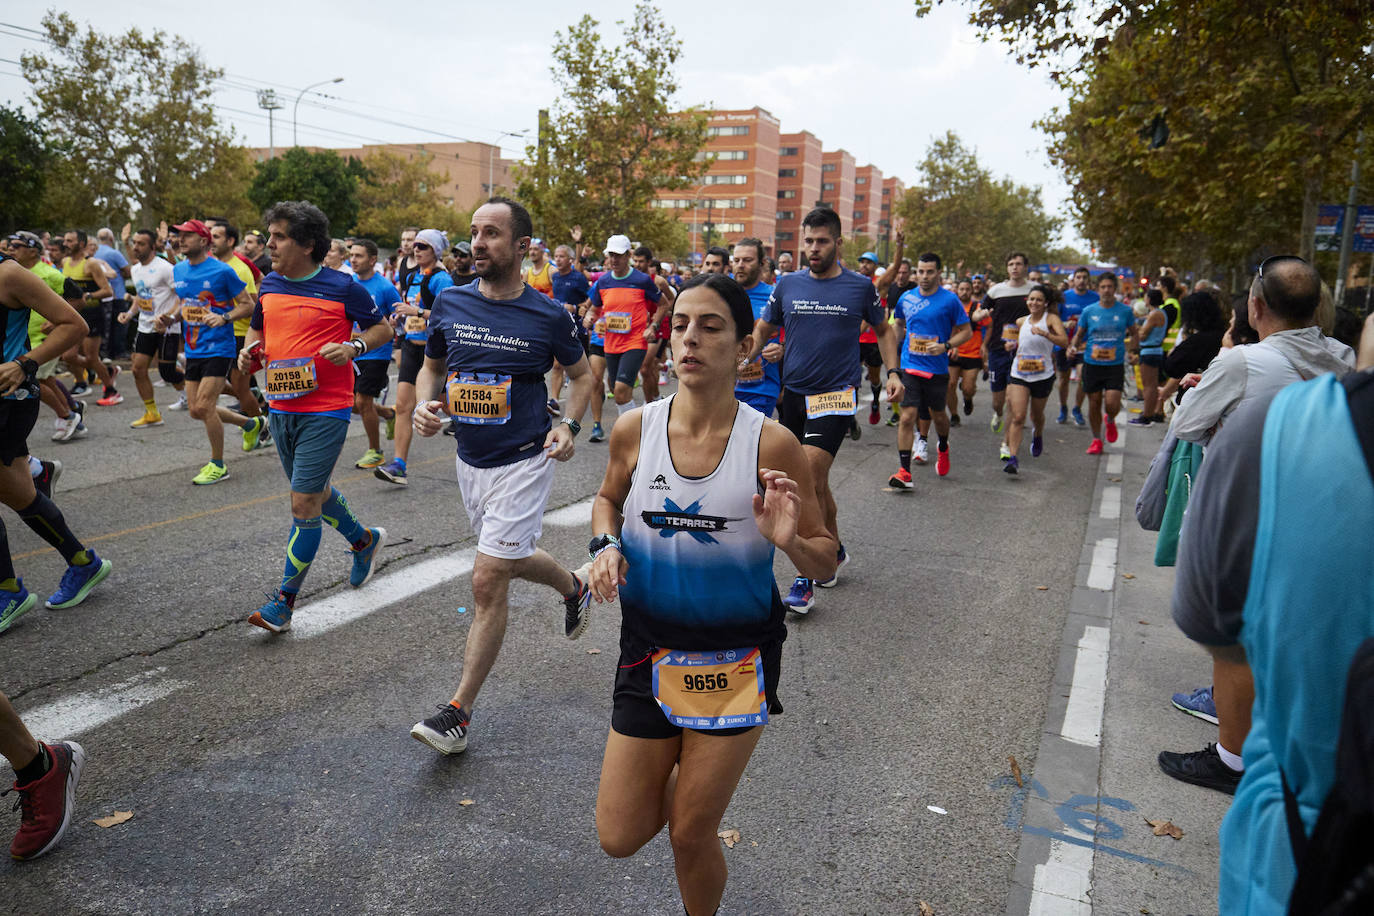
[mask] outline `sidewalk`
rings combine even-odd
[[[1160,750],[1194,751],[1216,740],[1216,727],[1173,709],[1170,695],[1210,683],[1210,657],[1176,630],[1169,615],[1174,569],[1154,567],[1155,533],[1141,530],[1134,518],[1134,502],[1166,427],[1123,427],[1123,439],[1109,449],[1100,467],[1078,575],[1034,774],[1019,792],[1021,830],[1023,835],[1007,915],[1084,916],[1111,914],[1204,914],[1216,912],[1218,853],[1217,830],[1231,797],[1173,780],[1160,770],[1155,759]],[[1181,839],[1155,835],[1147,820],[1170,821],[1184,831]]]

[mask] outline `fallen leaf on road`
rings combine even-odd
[[[1127,573],[1122,575],[1124,579],[1134,579],[1137,577],[1133,574]]]
[[[601,654],[601,650],[598,648],[591,648],[587,650],[587,655],[592,655]]]
[[[1122,478],[1118,477],[1113,477],[1108,479],[1110,480],[1108,481],[1118,483],[1122,481]]]
[[[465,798],[459,801],[460,806],[470,806],[476,803],[472,798]]]
[[[1023,780],[1021,770],[1015,756],[1009,756],[1010,766],[1018,788],[1023,787]]]
[[[1041,585],[1042,586],[1036,586],[1037,590],[1046,591],[1044,590],[1049,590],[1050,587]]]
[[[919,916],[934,916],[935,912],[933,907],[930,904],[923,900],[918,900],[918,910]]]
[[[1159,836],[1170,836],[1177,840],[1181,839],[1184,833],[1181,829],[1168,820],[1151,820],[1147,818],[1146,823],[1153,828],[1154,835]]]
[[[133,811],[115,811],[111,816],[93,819],[93,823],[103,828],[110,828],[118,825],[130,820],[133,816]]]
[[[751,847],[758,847],[758,844],[759,845],[757,841],[751,841]]]
[[[1150,625],[1150,622],[1146,620],[1140,619],[1142,620],[1138,620],[1138,623],[1144,625]]]
[[[727,829],[718,832],[718,837],[720,837],[728,848],[733,848],[741,839],[741,835],[738,829]]]
[[[947,810],[941,807],[933,805],[927,805],[927,809],[933,813],[941,815],[946,815],[948,814]]]

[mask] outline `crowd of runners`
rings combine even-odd
[[[786,614],[808,614],[848,561],[829,478],[838,450],[867,424],[896,426],[897,463],[887,488],[912,492],[921,465],[946,479],[955,467],[955,427],[978,421],[1000,434],[1001,472],[1019,476],[1044,453],[1050,402],[1057,395],[1056,423],[1090,427],[1088,455],[1117,440],[1126,397],[1142,401],[1137,425],[1160,421],[1173,390],[1163,377],[1164,356],[1181,324],[1178,277],[1166,271],[1137,302],[1138,285],[1081,267],[1061,285],[1034,274],[1024,252],[1008,254],[1003,276],[959,274],[935,252],[910,252],[900,231],[887,264],[867,251],[845,267],[839,215],[820,207],[805,216],[796,260],[750,237],[705,252],[700,271],[658,261],[651,249],[615,234],[595,251],[578,230],[550,251],[517,201],[495,196],[472,214],[470,238],[451,241],[440,228],[405,228],[396,255],[384,260],[370,239],[332,239],[326,217],[309,202],[277,203],[251,232],[209,216],[126,233],[11,234],[0,263],[0,297],[7,319],[0,383],[0,499],[69,563],[48,608],[78,605],[109,574],[112,564],[81,544],[51,497],[61,443],[86,436],[89,411],[126,409],[118,363],[127,342],[138,403],[128,425],[139,431],[174,422],[203,424],[209,458],[187,484],[206,487],[230,480],[224,426],[239,430],[243,452],[274,447],[290,485],[290,523],[281,578],[247,621],[276,635],[288,631],[327,523],[352,549],[351,587],[363,588],[387,539],[386,528],[359,520],[331,479],[355,414],[367,437],[355,467],[373,469],[380,486],[405,486],[413,437],[454,436],[458,488],[478,544],[471,584],[475,608],[456,692],[409,733],[443,755],[464,751],[480,691],[502,646],[513,579],[547,585],[561,600],[567,637],[582,635],[594,604],[618,599],[622,615],[619,664],[596,811],[600,843],[611,856],[630,856],[668,824],[686,912],[714,913],[722,897],[726,867],[715,832],[769,715],[782,711],[778,695]],[[84,753],[76,742],[37,743],[0,694],[0,752],[13,763],[24,816],[11,853],[22,860],[46,853],[65,829]],[[557,463],[571,459],[585,418],[606,455],[586,558],[555,558],[537,546]],[[0,633],[38,603],[10,562],[8,542],[0,544]],[[797,574],[785,595],[774,582],[774,551],[784,552]],[[28,444],[44,407],[55,416],[51,439]]]

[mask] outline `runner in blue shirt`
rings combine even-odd
[[[904,387],[898,433],[899,471],[890,478],[889,485],[895,488],[913,489],[910,469],[913,456],[913,440],[919,423],[919,432],[914,455],[918,464],[925,464],[927,457],[927,435],[933,420],[938,438],[937,475],[946,476],[950,469],[948,438],[950,426],[947,405],[949,382],[949,353],[972,337],[972,328],[962,302],[954,292],[941,286],[942,261],[937,254],[928,252],[919,256],[915,268],[917,287],[902,294],[894,309],[895,326],[901,342],[901,377]]]
[[[549,277],[552,291],[551,298],[565,309],[573,317],[584,352],[589,352],[586,330],[578,319],[584,303],[588,301],[590,284],[573,259],[571,248],[566,245],[560,245],[555,248]],[[559,398],[565,383],[565,372],[556,361],[549,377],[548,390],[548,406],[551,413],[561,412]],[[603,402],[593,401],[593,416],[594,424],[591,441],[600,441],[605,437],[598,435]]]
[[[1133,351],[1137,349],[1138,338],[1132,309],[1116,300],[1117,279],[1108,271],[1100,276],[1098,282],[1099,303],[1088,306],[1080,316],[1077,331],[1067,352],[1070,359],[1081,353],[1084,361],[1082,372],[1083,387],[1089,402],[1089,417],[1093,438],[1086,453],[1098,456],[1103,453],[1102,429],[1104,400],[1106,413],[1106,437],[1108,442],[1115,442],[1119,436],[1115,419],[1121,408],[1125,361],[1128,338]]]
[[[859,338],[864,321],[873,327],[888,372],[887,391],[890,402],[902,391],[895,334],[884,317],[876,287],[868,278],[842,267],[838,261],[841,238],[840,217],[829,207],[816,207],[804,217],[802,247],[810,269],[781,277],[753,334],[753,344],[745,362],[760,354],[781,327],[785,331],[780,420],[802,443],[827,529],[839,544],[838,563],[842,567],[848,559],[838,533],[836,504],[828,481],[829,471],[845,434],[859,431],[853,420],[857,406],[856,391],[862,377]],[[814,605],[811,579],[797,576],[785,601],[796,613],[807,613]],[[830,588],[837,584],[838,573],[817,585]]]
[[[740,368],[735,387],[735,397],[771,419],[782,388],[780,362],[783,350],[779,336],[773,336],[764,347],[762,352]],[[734,278],[746,292],[753,308],[756,322],[762,316],[774,287],[761,281],[764,251],[762,240],[755,238],[744,238],[736,242],[731,259]]]
[[[1073,274],[1073,286],[1063,293],[1063,300],[1059,307],[1059,317],[1070,340],[1074,337],[1082,311],[1088,306],[1099,303],[1099,295],[1091,287],[1091,275],[1087,267],[1078,267]],[[1058,381],[1060,409],[1056,422],[1063,425],[1068,419],[1068,394],[1073,368],[1082,364],[1081,354],[1070,359],[1064,349],[1056,346],[1053,352]],[[1081,376],[1075,395],[1075,405],[1072,411],[1073,422],[1080,427],[1086,425],[1081,410],[1085,395]]]
[[[411,729],[411,735],[443,754],[461,753],[466,747],[470,713],[482,685],[496,659],[506,629],[510,581],[517,578],[554,588],[564,599],[565,635],[574,640],[586,629],[591,595],[587,585],[537,546],[556,462],[569,460],[594,383],[570,314],[521,280],[521,262],[532,240],[532,220],[523,205],[504,197],[493,197],[472,214],[471,242],[478,282],[444,290],[436,297],[417,392],[425,398],[414,410],[414,425],[420,436],[434,436],[445,413],[457,423],[457,477],[462,498],[478,542],[471,580],[475,612],[465,648],[461,680],[452,699]],[[544,375],[558,361],[573,382],[564,419],[553,428],[545,403]],[[444,400],[430,400],[442,388]]]
[[[353,412],[361,417],[368,443],[368,451],[354,464],[358,469],[378,468],[386,458],[380,449],[380,419],[387,423],[387,439],[394,439],[396,416],[394,408],[379,405],[375,402],[389,386],[388,374],[393,354],[393,339],[355,358],[354,401]],[[390,320],[394,307],[402,301],[395,287],[375,270],[378,253],[376,243],[368,239],[357,239],[350,247],[350,264],[354,272],[354,280],[367,290],[384,319]],[[355,326],[355,333],[361,333],[361,329]]]

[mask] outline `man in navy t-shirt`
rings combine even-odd
[[[941,258],[930,252],[918,256],[915,271],[917,286],[901,295],[894,306],[894,320],[901,342],[901,376],[905,391],[902,401],[898,437],[900,469],[889,481],[890,485],[903,489],[912,489],[910,470],[915,440],[915,459],[923,465],[927,457],[927,434],[933,420],[938,438],[937,474],[946,477],[950,468],[948,441],[950,422],[946,411],[949,382],[949,353],[972,337],[967,313],[956,293],[941,286]],[[914,434],[919,424],[919,440]]]
[[[827,476],[845,433],[859,428],[852,423],[862,374],[859,339],[863,322],[872,326],[889,373],[887,385],[890,400],[901,393],[895,336],[885,319],[875,285],[867,278],[838,264],[841,226],[837,213],[826,207],[816,207],[803,220],[802,250],[811,269],[781,276],[754,331],[752,348],[745,363],[761,352],[781,327],[785,332],[780,420],[802,443],[828,530],[837,538],[837,510]],[[813,605],[812,581],[798,576],[785,602],[797,613],[807,613]],[[817,584],[829,588],[837,583],[837,576]],[[842,565],[848,560],[841,542],[838,561]]]
[[[475,614],[466,645],[461,679],[453,699],[411,729],[412,736],[446,755],[466,748],[470,710],[501,646],[506,624],[510,580],[520,578],[555,588],[564,599],[566,635],[575,639],[586,628],[590,588],[536,545],[553,477],[554,461],[569,460],[594,384],[572,317],[563,308],[522,281],[520,267],[531,242],[532,222],[525,208],[513,200],[495,196],[473,213],[471,243],[478,282],[440,291],[433,303],[424,360],[416,384],[420,402],[414,412],[414,427],[421,436],[434,436],[445,413],[456,423],[458,484],[478,543],[472,575]],[[564,420],[551,428],[543,376],[557,361],[573,382]],[[442,400],[429,400],[442,391]]]
[[[1063,301],[1060,306],[1060,318],[1070,339],[1075,336],[1079,319],[1083,311],[1087,306],[1099,303],[1099,294],[1090,288],[1091,275],[1087,267],[1078,267],[1073,274],[1072,287],[1063,293]],[[1070,378],[1074,367],[1082,364],[1081,353],[1070,360],[1065,350],[1056,346],[1054,351],[1061,408],[1056,422],[1062,424],[1066,422],[1068,414],[1067,402]],[[1073,416],[1075,424],[1081,427],[1086,423],[1080,410],[1086,395],[1080,378],[1075,397]]]

